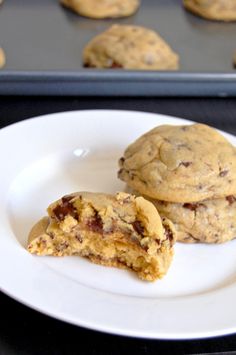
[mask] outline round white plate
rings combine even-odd
[[[113,193],[124,189],[125,185],[117,179],[117,162],[127,145],[142,134],[155,126],[165,123],[170,124],[189,124],[189,121],[156,114],[125,111],[108,111],[101,110],[70,112],[48,115],[28,120],[6,127],[0,131],[0,160],[1,166],[0,189],[0,286],[2,291],[19,301],[35,309],[62,320],[85,327],[116,334],[161,339],[184,339],[214,336],[236,332],[236,240],[222,245],[190,245],[176,244],[174,260],[167,275],[160,281],[149,283],[139,280],[132,272],[95,265],[85,259],[78,257],[55,258],[33,256],[25,250],[28,232],[33,224],[46,213],[47,206],[53,201],[68,193],[85,190]],[[236,144],[236,137],[225,134],[232,143]]]

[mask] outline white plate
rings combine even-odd
[[[177,244],[175,257],[168,274],[163,280],[152,283],[143,282],[127,271],[95,265],[84,259],[77,257],[54,258],[32,256],[25,250],[27,235],[32,225],[43,215],[48,204],[65,194],[75,191],[83,190],[113,192],[124,189],[125,185],[116,178],[117,162],[125,147],[144,132],[159,124],[186,124],[190,121],[154,114],[123,111],[81,111],[61,113],[39,117],[6,127],[0,131],[0,160],[1,166],[0,189],[1,200],[0,209],[0,284],[1,290],[26,305],[59,319],[78,325],[115,334],[162,339],[184,339],[214,336],[236,332],[236,240],[222,245],[189,245]],[[232,143],[236,144],[236,137],[226,135]]]

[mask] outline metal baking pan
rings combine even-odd
[[[6,65],[0,72],[0,94],[31,95],[102,95],[117,96],[122,95],[139,96],[187,96],[236,96],[236,72],[233,68],[232,63],[233,54],[236,49],[236,23],[224,23],[208,21],[197,17],[187,12],[183,9],[181,0],[143,0],[139,11],[131,17],[122,19],[94,20],[85,18],[77,15],[59,5],[59,0],[6,0],[0,8],[0,44],[5,50],[7,61]],[[83,68],[81,60],[83,47],[92,37],[108,28],[113,23],[133,24],[145,26],[156,30],[172,47],[179,54],[181,69],[176,72],[158,72],[114,70],[100,70]]]

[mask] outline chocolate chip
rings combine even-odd
[[[122,164],[125,162],[125,158],[123,157],[122,156],[119,160],[120,164],[124,165]]]
[[[121,168],[118,172],[118,176],[122,175],[125,170],[126,169]]]
[[[71,195],[66,195],[62,197],[62,202],[63,204],[71,201],[71,200],[75,197]]]
[[[188,237],[184,239],[187,240],[189,239],[193,241],[192,242],[198,243],[201,241],[199,239],[195,238],[192,234],[188,233],[187,232]],[[205,239],[203,238],[205,237],[201,238],[201,239]]]
[[[56,250],[59,252],[63,251],[69,247],[69,243],[66,241],[56,246]]]
[[[62,204],[55,207],[53,211],[52,211],[55,216],[59,221],[63,221],[68,214],[74,218],[78,218],[78,214],[76,209],[70,201],[70,200],[67,199],[67,197],[63,197],[65,198],[62,198]]]
[[[180,165],[182,165],[187,168],[188,167],[193,163],[191,162],[181,162]]]
[[[207,207],[202,203],[185,203],[184,202],[183,207],[192,211],[196,211],[198,209],[196,208],[203,207]]]
[[[93,217],[88,220],[87,225],[90,230],[97,233],[103,233],[103,223],[102,219],[96,210],[95,213]]]
[[[197,208],[197,204],[189,203],[185,203],[184,202],[183,207],[192,211],[195,211]]]
[[[134,180],[135,176],[135,174],[131,172],[129,172],[129,176],[131,180]]]
[[[235,196],[231,195],[230,195],[226,197],[226,199],[229,203],[229,205],[233,204],[236,200]]]
[[[74,237],[81,243],[83,242],[83,239],[80,234],[78,234]]]
[[[85,63],[82,65],[86,68],[95,68],[96,66],[89,63]]]
[[[136,232],[137,233],[143,236],[144,230],[144,228],[140,221],[137,220],[133,222],[132,225],[134,229]]]
[[[110,64],[110,68],[114,69],[118,68],[122,68],[124,67],[120,64],[114,61],[113,61],[111,65]]]
[[[172,246],[173,242],[174,239],[173,234],[170,228],[168,227],[170,226],[164,225],[166,240],[167,238],[170,242]]]
[[[227,175],[229,171],[227,170],[222,170],[221,172],[220,170],[219,176],[222,177],[226,176]]]
[[[119,266],[125,266],[127,269],[127,263],[123,260],[122,260],[118,257],[114,258],[113,260],[119,264],[121,265]],[[132,269],[133,269],[132,265],[128,266]]]

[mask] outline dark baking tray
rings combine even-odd
[[[94,20],[81,17],[62,7],[57,0],[5,0],[0,9],[0,44],[6,52],[7,64],[0,72],[0,94],[37,95],[107,95],[111,96],[128,95],[138,95],[181,96],[185,95],[208,96],[236,96],[236,72],[233,68],[232,63],[233,54],[236,49],[236,23],[229,23],[211,22],[197,17],[187,12],[183,9],[181,0],[143,0],[140,10],[134,15],[125,19]],[[82,67],[81,59],[83,46],[93,37],[114,23],[133,24],[146,26],[159,32],[164,39],[180,54],[181,69],[177,72],[159,72],[87,69]]]

